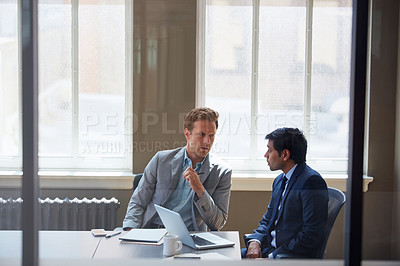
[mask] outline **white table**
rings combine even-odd
[[[72,259],[77,258],[92,258],[101,239],[92,235],[90,231],[39,231],[39,258],[47,258],[51,259],[56,258],[68,258]],[[22,258],[22,231],[3,230],[5,231],[0,231],[0,260],[3,258]]]
[[[162,253],[163,249],[163,245],[147,245],[126,243],[122,243],[118,238],[128,232],[123,232],[121,235],[112,237],[107,239],[106,238],[102,238],[95,254],[94,259],[127,258],[125,259],[142,258],[158,258],[162,259],[165,258]],[[199,251],[184,245],[180,253],[194,253],[198,254],[213,253],[217,253],[224,256],[228,259],[241,259],[239,235],[237,231],[220,231],[218,232],[212,232],[235,243],[234,247],[219,248]]]
[[[39,259],[119,259],[123,258],[132,259],[141,259],[145,258],[160,259],[166,258],[162,255],[163,245],[158,246],[123,243],[118,238],[128,232],[123,232],[119,235],[110,238],[100,237],[94,237],[90,231],[39,231]],[[17,231],[5,230],[0,232],[0,262],[4,259],[15,259],[19,261],[22,256],[22,231]],[[217,253],[229,259],[240,259],[240,246],[239,235],[237,231],[223,231],[219,232],[212,232],[222,237],[235,242],[235,246],[231,247],[222,248],[199,251],[191,248],[184,245],[180,253],[194,253],[198,254],[213,253]]]

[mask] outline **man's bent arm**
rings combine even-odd
[[[227,168],[222,173],[218,184],[214,192],[210,195],[207,190],[204,193],[200,199],[195,195],[195,201],[194,203],[203,220],[211,230],[220,230],[225,224],[227,220],[230,196],[231,184],[231,180],[232,170]]]

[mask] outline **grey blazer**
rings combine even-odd
[[[157,216],[154,204],[163,206],[167,201],[178,183],[181,176],[185,147],[176,149],[158,152],[151,160],[146,167],[138,186],[133,193],[128,206],[126,215],[123,224],[123,228],[147,228],[153,220]],[[195,192],[193,198],[192,213],[194,213],[198,229],[202,231],[207,230],[207,227],[212,230],[218,230],[222,228],[227,221],[230,195],[232,169],[223,162],[210,154],[206,158],[201,168],[199,177],[205,189],[204,194],[199,200]]]

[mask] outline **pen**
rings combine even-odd
[[[109,238],[113,236],[117,235],[121,233],[121,231],[118,231],[110,233],[105,236],[107,238]]]

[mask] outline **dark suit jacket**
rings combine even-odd
[[[254,230],[254,233],[246,237],[246,247],[250,239],[258,239],[261,243],[261,247],[264,258],[272,250],[271,243],[272,238],[270,232],[275,229],[276,231],[276,243],[277,247],[273,252],[274,258],[278,254],[287,254],[298,255],[303,257],[314,258],[318,256],[318,248],[321,244],[323,232],[327,222],[328,204],[328,196],[327,187],[325,182],[318,172],[312,169],[304,163],[298,164],[288,184],[286,192],[282,200],[282,206],[277,216],[277,223],[275,228],[275,223],[271,219],[273,209],[279,197],[279,187],[283,177],[283,172],[274,180],[272,196],[267,211],[260,222],[258,229]]]

